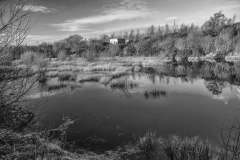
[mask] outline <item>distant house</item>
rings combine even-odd
[[[110,39],[110,43],[113,44],[125,44],[126,42],[126,40],[121,38],[118,38],[114,39]]]

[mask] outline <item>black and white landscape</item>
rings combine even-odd
[[[0,0],[0,159],[29,160],[27,159],[46,160],[148,160],[240,160],[240,15],[240,1],[234,0],[91,0]]]

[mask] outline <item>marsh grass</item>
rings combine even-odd
[[[64,73],[60,73],[58,77],[59,79],[59,81],[76,81],[77,77],[76,75],[69,72],[62,72]]]
[[[134,137],[137,141],[137,146],[139,150],[140,150],[142,154],[149,156],[152,154],[155,154],[159,148],[159,147],[162,142],[162,140],[161,139],[157,137],[157,135],[156,131],[152,131],[151,129],[149,130],[144,134],[141,136],[137,136],[139,137],[134,136]]]
[[[172,136],[169,137],[169,138],[164,144],[163,150],[166,156],[171,160],[212,160],[213,155],[212,151],[212,147],[209,141],[200,139],[198,136],[191,138],[183,138],[183,139],[176,135]]]
[[[154,90],[145,91],[144,95],[146,99],[151,99],[149,98],[155,99],[159,99],[163,97],[164,98],[166,98],[168,94],[166,91],[162,91],[157,89],[152,89]]]
[[[67,84],[59,83],[61,84],[51,84],[47,85],[47,91],[53,91],[62,89],[67,87]]]
[[[92,74],[94,75],[85,75],[78,78],[78,82],[82,83],[87,82],[99,82],[99,81],[101,77],[101,75],[96,75]]]

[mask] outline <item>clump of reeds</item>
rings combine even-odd
[[[77,78],[77,76],[71,73],[67,72],[62,72],[64,73],[60,73],[59,76],[59,80],[62,81],[75,81]]]
[[[151,154],[153,154],[157,152],[157,150],[162,142],[162,140],[161,139],[157,137],[156,131],[152,131],[151,129],[146,132],[146,133],[141,136],[135,137],[135,138],[137,141],[137,145],[139,150],[144,154],[148,156]]]
[[[85,75],[87,76],[80,77],[78,80],[78,82],[82,83],[87,82],[99,82],[99,81],[101,77],[98,75]]]
[[[67,84],[63,84],[61,83],[59,84],[53,84],[47,85],[47,91],[53,91],[58,90],[64,88],[68,87],[67,86]]]
[[[171,160],[208,160],[212,159],[213,155],[212,151],[212,147],[209,141],[200,139],[198,136],[191,138],[183,138],[183,139],[178,136],[174,135],[175,136],[170,136],[168,140],[163,144],[163,150],[166,156]]]
[[[151,90],[145,91],[144,95],[146,99],[152,98],[153,99],[158,99],[156,98],[160,99],[162,97],[166,98],[168,94],[166,91],[158,90],[159,89],[155,89]]]

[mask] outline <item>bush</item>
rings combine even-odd
[[[65,51],[60,51],[57,58],[58,58],[59,61],[63,61],[67,60],[67,55]]]
[[[179,38],[181,39],[177,39],[175,43],[175,47],[179,50],[183,50],[187,48],[187,42],[186,38]]]
[[[118,55],[119,49],[119,45],[110,44],[107,52],[108,52],[108,56],[110,57],[114,57]]]
[[[203,50],[200,44],[201,44],[201,39],[202,35],[201,34],[197,29],[197,31],[193,30],[195,31],[191,31],[188,36],[187,39],[187,44],[188,48],[192,50],[193,54],[193,56],[198,57],[205,55]]]
[[[34,64],[34,63],[39,56],[38,55],[36,52],[28,52],[24,53],[22,56],[21,54],[21,58],[20,58],[23,64],[27,65],[31,65]]]
[[[213,51],[214,43],[214,38],[210,36],[205,36],[201,38],[200,39],[200,43],[201,47],[203,50],[205,55],[211,53]]]
[[[84,56],[87,61],[91,62],[96,60],[98,56],[97,57],[97,53],[93,50],[89,49],[90,50],[87,50],[84,52]]]
[[[48,62],[44,57],[45,56],[40,55],[35,52],[28,52],[24,53],[21,57],[21,60],[23,64],[28,65],[36,65],[39,72],[40,71],[45,71],[47,68],[49,63]]]

